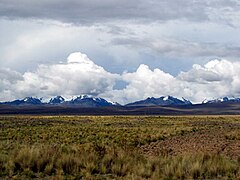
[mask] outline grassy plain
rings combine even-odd
[[[31,178],[60,179],[155,179],[231,179],[240,177],[240,116],[181,116],[177,117],[153,116],[0,116],[0,178],[23,179]]]

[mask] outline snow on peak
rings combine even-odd
[[[65,99],[61,96],[57,96],[55,97],[50,99],[49,102],[51,104],[59,104],[65,102]]]
[[[80,99],[93,98],[93,96],[89,95],[80,95],[79,97]]]
[[[118,105],[118,103],[116,102],[114,102],[107,100],[107,102],[113,105]]]
[[[62,101],[64,101],[64,98],[60,96],[58,96],[58,99]]]
[[[167,101],[169,98],[169,96],[166,96],[162,99],[165,101]]]
[[[29,97],[27,97],[22,100],[25,102],[27,102],[29,99]]]
[[[209,102],[209,100],[205,99],[202,101],[202,104],[205,104]]]
[[[26,97],[22,100],[25,102],[33,100],[41,100],[41,99],[30,97]]]
[[[211,103],[215,103],[230,102],[239,102],[240,100],[240,98],[228,97],[222,97],[224,98],[220,98],[209,100],[205,99],[202,103],[202,104]]]

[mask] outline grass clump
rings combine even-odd
[[[234,178],[240,175],[239,162],[230,160],[219,155],[214,155],[202,154],[178,156],[174,157],[167,156],[151,157],[147,157],[136,152],[127,152],[122,149],[114,147],[104,147],[107,149],[104,152],[94,145],[90,145],[87,149],[80,146],[54,147],[49,146],[43,147],[44,146],[23,147],[19,150],[15,150],[9,154],[8,158],[1,158],[1,177],[6,177],[10,178],[15,177],[41,178],[49,176],[70,177],[97,177],[102,178],[108,176],[111,178],[128,178],[132,177],[142,179],[159,179],[163,178],[174,179],[196,179],[227,178]],[[68,151],[65,150],[67,147]]]
[[[229,123],[233,123],[237,127],[232,131],[228,131],[225,135],[226,140],[238,140],[239,133],[238,124],[240,119],[236,118],[218,117],[159,117],[155,116],[149,117],[128,117],[122,116],[100,117],[90,116],[86,117],[72,116],[0,116],[0,178],[16,179],[43,178],[53,177],[59,179],[157,179],[233,179],[240,176],[240,157],[234,159],[219,153],[205,152],[192,154],[188,153],[171,155],[172,151],[166,148],[166,153],[160,153],[157,155],[143,153],[141,147],[164,141],[172,137],[185,137],[190,134],[199,132],[205,130],[212,132],[228,128]]]

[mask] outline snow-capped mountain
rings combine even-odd
[[[2,103],[4,104],[17,105],[38,105],[42,104],[42,103],[41,99],[31,97],[27,97],[25,98],[20,100],[16,100],[7,102]]]
[[[61,96],[58,96],[51,98],[48,103],[49,104],[60,104],[65,102],[65,99]]]
[[[170,96],[163,96],[159,98],[150,97],[144,100],[134,102],[126,105],[127,106],[147,106],[158,105],[162,106],[173,105],[186,105],[193,104],[190,101],[183,98],[181,101],[180,99]]]
[[[95,97],[90,95],[79,95],[81,96],[76,96],[71,99],[66,100],[64,97],[60,96],[53,97],[49,100],[45,100],[45,102],[42,98],[26,97],[27,98],[6,102],[1,102],[0,104],[13,105],[54,105],[69,106],[90,107],[103,107],[118,106],[122,106],[116,102],[111,102],[99,97]],[[144,100],[142,100],[127,104],[124,106],[174,106],[185,105],[189,105],[193,104],[190,101],[183,98],[181,99],[176,98],[172,96],[163,96],[158,98],[150,97]],[[203,104],[230,103],[240,103],[240,98],[228,97],[225,97],[221,98],[210,100],[205,99],[202,103]]]
[[[79,96],[75,98],[70,101],[68,101],[69,104],[80,105],[86,107],[99,107],[110,106],[114,106],[119,105],[118,103],[114,103],[98,97],[98,98],[88,95],[82,95],[80,96]]]
[[[83,107],[96,107],[115,106],[119,106],[119,104],[108,101],[102,98],[98,98],[88,95],[81,95],[74,98],[72,100],[66,101],[64,97],[60,96],[53,97],[47,102],[43,102],[42,99],[35,98],[31,97],[27,97],[23,99],[19,100],[9,101],[11,102],[4,102],[0,104],[17,105],[60,105],[58,104],[65,105],[77,105]]]
[[[202,103],[203,104],[208,104],[219,103],[234,102],[240,102],[240,98],[235,98],[231,97],[233,98],[226,97],[222,97],[224,98],[219,98],[211,100],[209,100],[205,99]]]

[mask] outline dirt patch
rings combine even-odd
[[[230,126],[210,129],[193,132],[186,134],[170,137],[162,141],[156,142],[151,143],[140,147],[141,150],[144,154],[157,156],[158,155],[171,155],[188,154],[192,154],[201,152],[206,153],[212,153],[221,154],[229,157],[234,159],[240,157],[240,139],[235,139],[233,140],[226,138],[226,134],[230,132],[234,129],[236,130],[236,127],[234,127]]]

